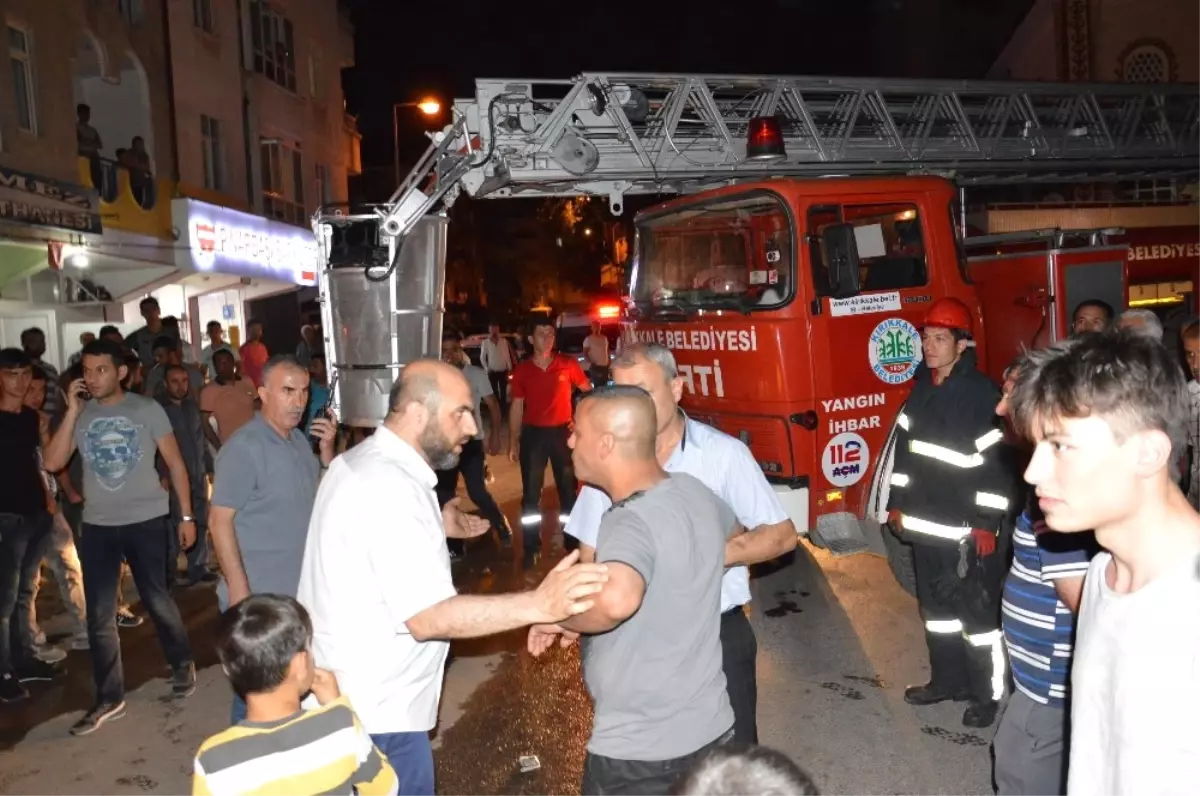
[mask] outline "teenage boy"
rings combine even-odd
[[[225,674],[247,706],[247,719],[211,737],[201,745],[194,763],[193,794],[360,794],[370,796],[398,793],[398,781],[394,770],[369,738],[346,698],[342,697],[333,673],[315,667],[312,654],[312,625],[308,613],[294,598],[261,593],[247,598],[223,613],[218,631],[217,652]],[[300,702],[310,691],[321,707],[304,711]]]
[[[1200,792],[1200,737],[1193,725],[1200,698],[1200,517],[1180,491],[1172,466],[1185,437],[1187,397],[1183,373],[1162,343],[1131,330],[1076,338],[1024,355],[1012,399],[1015,420],[1036,445],[1024,478],[1034,486],[1049,528],[1075,534],[1092,529],[1103,551],[1093,558],[1084,581],[1071,683],[1072,710],[1068,794],[1123,793],[1154,794]]]

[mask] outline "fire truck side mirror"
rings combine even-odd
[[[821,238],[830,284],[831,295],[835,298],[848,298],[859,294],[861,290],[860,264],[854,225],[842,223],[826,226],[821,232]]]

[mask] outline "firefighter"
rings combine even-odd
[[[1006,556],[1001,531],[1015,488],[1001,457],[1002,430],[994,413],[1001,392],[979,369],[971,338],[973,325],[970,309],[958,299],[943,298],[931,305],[921,331],[924,360],[907,401],[899,415],[887,522],[913,549],[918,601],[929,651],[931,678],[927,684],[906,688],[905,701],[915,705],[927,705],[949,700],[970,702],[962,718],[965,726],[980,728],[992,725],[1004,686],[1004,660],[999,611]]]

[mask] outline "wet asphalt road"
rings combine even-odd
[[[786,753],[809,771],[825,793],[991,793],[989,748],[992,731],[965,731],[960,724],[961,704],[913,708],[902,702],[903,686],[927,677],[921,628],[913,602],[893,581],[885,561],[867,554],[838,559],[802,546],[790,560],[756,572],[751,618],[759,640],[759,740]],[[33,699],[0,709],[0,792],[113,793],[169,793],[186,791],[192,752],[207,735],[222,728],[228,708],[228,693],[211,648],[217,613],[213,589],[197,587],[176,592],[201,672],[199,692],[184,704],[164,699],[166,666],[150,624],[122,632],[126,678],[130,689],[130,717],[85,739],[64,738],[67,725],[91,702],[90,669],[86,651],[70,653],[67,677],[59,683],[32,687]],[[577,793],[591,716],[575,650],[556,650],[537,661],[523,651],[525,633],[514,633],[453,644],[440,727],[435,738],[439,793]],[[503,551],[488,537],[470,543],[465,560],[455,565],[455,578],[461,592],[496,593],[532,587],[540,576],[520,571],[517,549]],[[493,489],[510,518],[516,514],[510,466],[493,459],[498,481]],[[543,572],[562,551],[555,519],[548,519],[543,528]],[[520,774],[517,758],[537,754],[541,769]],[[483,676],[465,678],[459,674],[476,661],[488,662]],[[553,494],[547,489],[545,517],[556,517]],[[50,609],[56,589],[48,583],[43,595]]]

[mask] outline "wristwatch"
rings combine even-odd
[[[180,517],[180,522],[194,522],[194,517],[189,515],[184,515]]]

